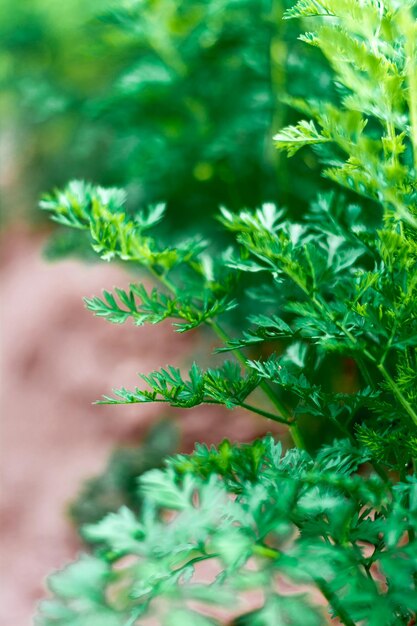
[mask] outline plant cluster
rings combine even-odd
[[[64,184],[69,169],[76,176],[90,177],[104,184],[128,186],[131,205],[164,200],[170,207],[170,223],[189,227],[189,212],[198,205],[201,211],[212,214],[222,202],[237,208],[242,204],[252,206],[277,194],[276,156],[269,140],[272,126],[276,130],[284,111],[277,98],[288,72],[295,89],[306,74],[299,60],[286,70],[283,65],[283,36],[280,17],[285,7],[285,1],[222,0],[206,3],[190,0],[179,3],[171,0],[138,0],[104,4],[94,0],[83,6],[76,0],[68,0],[59,20],[55,16],[55,8],[46,0],[31,0],[16,7],[12,0],[4,0],[0,13],[0,82],[2,86],[0,110],[7,119],[17,150],[24,141],[26,160],[16,155],[32,193],[52,184]]]
[[[166,626],[219,624],[219,606],[229,607],[228,619],[241,626],[313,625],[325,623],[326,610],[310,593],[313,588],[325,599],[328,615],[346,625],[392,626],[413,624],[417,614],[417,236],[417,26],[414,1],[380,0],[299,0],[284,16],[303,19],[314,30],[301,36],[303,42],[320,50],[332,68],[336,96],[288,99],[305,118],[281,130],[275,137],[276,146],[292,155],[305,146],[311,147],[333,189],[320,194],[297,222],[284,209],[267,202],[256,210],[222,208],[218,219],[234,243],[222,253],[201,237],[174,241],[157,236],[164,209],[160,204],[132,214],[124,210],[125,193],[76,182],[44,199],[42,206],[60,223],[86,232],[93,250],[102,258],[123,260],[134,270],[147,270],[157,285],[151,292],[139,283],[86,300],[88,309],[116,324],[131,320],[138,325],[171,319],[178,333],[206,326],[218,337],[218,352],[228,354],[222,366],[204,369],[194,364],[187,375],[172,366],[144,376],[136,389],[116,389],[100,401],[115,404],[159,402],[187,409],[205,403],[244,408],[286,426],[295,446],[286,452],[270,436],[243,446],[225,441],[213,449],[199,444],[193,454],[168,458],[165,470],[152,470],[141,477],[139,489],[144,499],[140,516],[125,507],[82,530],[96,550],[50,578],[54,598],[41,603],[37,623],[41,626],[134,626],[154,614]],[[260,591],[259,607],[249,613],[234,603],[249,590]],[[352,371],[350,385],[343,387],[330,373],[348,364]],[[308,441],[309,423],[321,423],[320,447]],[[201,561],[210,561],[214,572],[210,584],[199,579]],[[235,323],[237,311],[250,316]],[[307,592],[293,594],[301,584]]]

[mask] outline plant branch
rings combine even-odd
[[[408,401],[403,394],[401,390],[385,368],[383,364],[381,363],[377,364],[378,369],[390,387],[395,397],[405,410],[409,416],[412,420],[415,426],[417,426],[417,414],[416,412]]]
[[[341,605],[340,601],[334,592],[330,588],[327,582],[323,579],[319,577],[315,577],[314,581],[319,589],[342,623],[346,626],[356,626],[355,622],[353,621]]]
[[[246,403],[240,403],[239,406],[247,410],[272,420],[292,427],[293,423],[282,417],[264,410],[253,406]]]
[[[289,426],[292,438],[295,445],[300,448],[306,448],[297,423],[295,422],[291,413],[287,408],[279,399],[266,382],[262,380],[259,387],[277,409],[279,412],[279,416],[260,409],[249,408],[247,404],[245,408],[275,421]],[[161,274],[153,268],[149,268],[152,276],[160,282],[177,297],[177,287],[168,279],[166,275]],[[232,339],[215,320],[208,320],[204,323],[212,328],[216,335],[226,344]],[[247,371],[248,368],[246,358],[240,349],[235,351],[235,354],[237,359]]]
[[[416,34],[415,21],[409,9],[406,9],[403,14],[403,26],[405,37],[405,50],[407,59],[408,101],[410,114],[411,130],[411,139],[413,150],[415,175],[417,175],[417,79],[416,54],[417,50],[416,45]]]
[[[275,417],[275,421],[287,424],[289,427],[291,436],[296,447],[305,449],[306,445],[304,441],[297,422],[294,419],[291,413],[283,403],[279,399],[269,386],[266,381],[262,381],[259,386],[259,387],[279,411],[280,415]],[[217,322],[211,320],[208,322],[219,337],[224,343],[228,343],[231,339],[229,336],[221,327]],[[239,362],[247,369],[247,361],[241,350],[237,349],[234,352]]]

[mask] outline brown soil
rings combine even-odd
[[[90,404],[113,387],[137,385],[136,372],[146,372],[169,363],[180,366],[189,363],[192,353],[202,356],[207,352],[200,333],[176,336],[169,324],[156,327],[137,328],[131,325],[115,326],[93,317],[82,305],[82,296],[100,293],[102,287],[127,286],[129,279],[120,269],[104,264],[86,266],[73,260],[50,265],[41,258],[42,238],[16,229],[3,236],[3,256],[0,276],[3,295],[1,349],[2,365],[1,502],[2,510],[1,533],[1,626],[29,626],[37,600],[44,595],[44,576],[75,556],[80,547],[65,513],[67,504],[74,496],[82,480],[102,470],[112,448],[119,443],[137,441],[154,418],[168,415],[181,421],[182,449],[189,450],[197,439],[212,443],[226,437],[246,441],[265,429],[265,423],[246,413],[224,412],[207,408],[187,412],[170,409],[161,411],[159,406],[103,407]]]

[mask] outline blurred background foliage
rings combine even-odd
[[[297,24],[280,19],[291,0],[114,0],[108,1],[54,0],[0,0],[0,53],[3,219],[35,208],[39,194],[76,177],[101,184],[127,187],[130,207],[165,200],[171,224],[191,229],[216,212],[220,203],[232,208],[253,207],[268,199],[295,206],[312,198],[310,182],[318,170],[314,157],[303,155],[294,164],[289,182],[284,158],[278,156],[270,140],[274,132],[292,119],[283,96],[330,91],[330,76],[318,57],[296,41]]]
[[[37,209],[39,195],[76,177],[106,186],[126,187],[129,210],[160,201],[168,203],[164,237],[188,230],[208,233],[217,226],[213,217],[222,204],[232,209],[253,208],[268,200],[288,207],[293,214],[301,213],[317,191],[318,158],[304,150],[292,160],[290,178],[286,159],[273,148],[272,135],[286,124],[297,121],[299,115],[286,105],[286,98],[325,93],[332,99],[330,72],[315,50],[297,41],[299,25],[281,18],[290,0],[21,0],[0,0],[0,61],[1,219],[6,226],[17,219],[44,226],[45,215]],[[104,474],[88,482],[69,511],[76,524],[95,519],[125,503],[135,507],[136,475],[160,463],[163,456],[174,449],[159,449],[152,437],[139,448],[115,451]],[[49,246],[50,257],[86,252],[80,233],[58,230]]]
[[[164,466],[164,458],[177,452],[179,441],[179,431],[172,420],[161,420],[152,426],[146,434],[140,445],[119,447],[113,451],[102,474],[87,480],[82,487],[77,497],[69,504],[68,511],[70,518],[78,530],[85,524],[97,522],[110,512],[116,511],[122,506],[127,506],[135,512],[139,511],[142,501],[138,488],[138,480],[141,475],[153,468]]]

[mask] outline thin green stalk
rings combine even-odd
[[[375,364],[385,380],[393,391],[394,395],[406,411],[416,426],[417,426],[417,414],[411,405],[406,399],[397,385],[385,368],[382,362],[378,363],[374,356],[366,349],[362,351],[364,356],[370,361]],[[354,336],[340,325],[339,327],[351,341],[352,345],[357,346],[358,342]]]
[[[172,291],[173,295],[177,297],[177,290],[174,284],[169,280],[165,274],[162,274],[157,271],[153,268],[152,267],[148,267],[148,271],[150,272],[153,277],[166,287],[167,290]]]
[[[336,595],[330,588],[328,584],[324,579],[318,577],[313,579],[314,581],[321,592],[330,605],[341,622],[346,626],[356,626],[355,622],[353,621],[341,605]]]
[[[377,367],[388,384],[393,392],[394,395],[410,417],[417,427],[417,414],[411,405],[405,397],[400,389],[396,383],[385,368],[383,364],[379,363]]]
[[[416,540],[416,534],[414,528],[410,527],[407,532],[409,545],[410,544],[414,543]],[[408,492],[405,497],[404,507],[411,512],[412,509],[411,494]],[[414,586],[417,591],[417,573],[414,573],[413,576]],[[405,477],[401,477],[401,480],[405,482]],[[413,467],[415,466],[413,462]]]
[[[240,403],[239,406],[259,415],[280,423],[290,426],[292,426],[291,422],[282,417],[264,410],[253,406],[246,403]]]
[[[203,554],[195,557],[185,563],[181,566],[174,570],[173,569],[173,573],[178,573],[185,569],[191,565],[192,566],[199,562],[219,557],[219,554],[215,553],[211,554]]]
[[[375,384],[369,371],[366,365],[361,357],[357,357],[356,361],[360,372],[361,373],[364,380],[371,389],[375,389]]]
[[[417,175],[417,68],[416,59],[417,55],[416,38],[416,32],[415,21],[409,9],[404,10],[402,23],[405,36],[405,51],[407,59],[408,99],[411,127],[411,139],[413,150],[415,175]]]
[[[362,354],[370,361],[375,364],[385,380],[393,391],[394,395],[406,411],[416,426],[417,426],[417,414],[411,405],[404,396],[399,388],[381,362],[378,363],[374,356],[367,349],[362,349]],[[322,303],[313,296],[308,294],[316,306],[318,306],[320,311],[328,316],[345,335],[349,340],[353,347],[357,348],[358,344],[357,338],[339,322],[335,320],[333,316]]]
[[[265,381],[261,381],[259,387],[279,411],[280,415],[275,417],[275,421],[287,424],[289,427],[290,433],[294,443],[297,448],[306,449],[306,445],[297,423],[287,408],[277,397],[273,391]],[[217,322],[211,320],[208,323],[224,343],[228,343],[230,338]],[[243,353],[239,349],[234,351],[236,357],[241,364],[247,369],[247,361]]]
[[[387,357],[392,346],[397,331],[402,321],[404,312],[409,302],[407,298],[404,298],[402,304],[396,312],[396,317],[389,337],[385,347],[384,351],[380,360],[380,364],[384,364]],[[411,276],[411,278],[409,283],[407,287],[407,294],[413,294],[415,288],[417,284],[417,275]],[[403,229],[403,225],[401,221],[400,223],[401,236],[404,236]],[[409,356],[407,350],[405,355],[408,362]],[[406,364],[410,365],[409,362]]]
[[[279,100],[286,91],[285,87],[286,79],[286,68],[283,60],[287,58],[287,54],[285,38],[286,23],[283,19],[283,9],[282,2],[275,0],[271,0],[271,9],[269,18],[273,29],[269,43],[269,76],[272,100],[273,104],[270,123],[265,137],[266,149],[269,159],[275,169],[277,178],[284,186],[286,194],[288,191],[288,176],[286,173],[288,160],[282,158],[282,153],[276,149],[270,139],[280,129],[285,126],[285,105]]]
[[[392,121],[387,121],[386,128],[387,126],[387,135],[390,140],[392,145],[392,149],[391,153],[386,155],[391,157],[391,162],[394,166],[398,166],[398,152],[396,148],[396,137],[395,126]]]
[[[357,338],[347,329],[343,323],[339,322],[325,304],[319,300],[306,289],[303,289],[304,293],[308,296],[321,314],[326,316],[349,340],[353,347],[357,348],[358,344]],[[366,383],[372,388],[375,386],[371,376],[363,360],[362,356],[356,356],[356,362]],[[368,350],[364,349],[363,348],[362,353],[368,360],[376,364],[376,360]]]
[[[276,560],[281,556],[281,553],[277,550],[264,545],[259,544],[255,544],[257,545],[254,545],[252,551],[255,555]]]
[[[285,419],[273,413],[271,413],[262,409],[246,403],[240,403],[234,406],[241,407],[249,411],[271,420],[288,426],[292,426],[292,423]],[[119,405],[142,404],[145,402],[139,400],[125,400],[127,401],[119,400],[115,401],[99,400],[93,403],[99,405],[111,405],[115,404]],[[158,403],[167,404],[175,408],[185,408],[184,405],[173,403],[166,399],[162,398],[156,398],[152,399],[152,404]],[[220,401],[209,399],[203,399],[199,404],[222,406],[224,406],[224,403]]]
[[[294,421],[290,426],[290,430],[291,436],[296,447],[300,449],[304,449],[305,450],[307,446],[306,445],[304,438],[299,427],[298,423]]]
[[[262,381],[259,386],[268,397],[274,405],[280,412],[281,416],[286,419],[289,424],[292,420],[292,416],[290,412],[280,400],[276,396],[273,391],[265,381]],[[230,337],[215,320],[209,320],[207,325],[210,325],[221,340],[226,344],[230,341]],[[234,353],[238,361],[247,369],[247,360],[243,353],[237,348]]]
[[[291,436],[296,447],[305,449],[306,447],[298,425],[295,421],[291,413],[283,403],[277,397],[266,381],[261,381],[259,387],[277,409],[279,411],[279,415],[272,414],[261,409],[248,409],[275,421],[289,426]],[[174,284],[164,275],[159,273],[154,268],[149,268],[150,273],[170,291],[176,296],[177,290]],[[216,321],[207,319],[206,324],[211,327],[216,334],[226,345],[231,339],[228,335]],[[244,355],[240,350],[233,351],[237,359],[247,371],[247,361]]]

